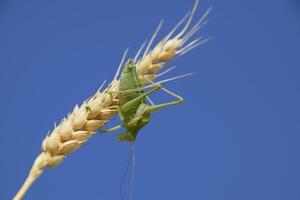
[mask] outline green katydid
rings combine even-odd
[[[125,132],[118,135],[118,140],[131,142],[131,150],[129,163],[127,164],[126,171],[122,180],[120,191],[121,198],[122,196],[122,184],[124,180],[127,173],[126,173],[130,164],[132,165],[132,173],[130,191],[130,200],[133,196],[135,166],[134,143],[137,137],[138,132],[147,124],[149,123],[150,119],[151,113],[163,108],[173,105],[179,104],[183,103],[183,98],[166,89],[161,86],[161,83],[167,82],[176,79],[184,77],[191,74],[183,75],[168,79],[155,83],[149,80],[152,84],[147,86],[143,86],[140,82],[138,77],[139,73],[136,67],[133,59],[129,59],[126,63],[122,72],[120,76],[119,83],[118,97],[119,101],[118,113],[121,120],[123,124],[117,126],[106,130],[99,130],[100,133],[108,133],[119,129],[125,127]],[[170,102],[156,105],[149,99],[148,95],[152,94],[160,89],[177,98],[177,100]],[[127,49],[124,54],[114,79],[118,76],[122,65],[127,53]],[[147,99],[149,100],[152,105],[147,105]],[[146,92],[144,90],[148,88],[153,88]]]
[[[144,93],[144,89],[147,88],[140,84],[138,77],[138,72],[133,59],[129,59],[126,63],[122,72],[120,76],[119,83],[119,89],[118,94],[119,104],[118,113],[121,120],[124,123],[122,124],[107,130],[100,130],[101,133],[108,133],[119,129],[123,127],[126,129],[124,133],[118,135],[118,140],[124,142],[122,141],[134,142],[140,129],[142,129],[145,125],[149,123],[151,114],[152,113],[158,110],[169,106],[183,103],[183,98],[166,89],[162,87],[160,83],[154,83],[151,85],[152,89]],[[161,89],[168,93],[178,99],[177,100],[170,102],[157,105],[147,105],[147,96]],[[170,80],[166,80],[162,82],[169,81]]]

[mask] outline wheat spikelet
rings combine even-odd
[[[59,125],[55,126],[52,132],[46,136],[42,143],[42,150],[34,162],[27,178],[18,192],[13,199],[18,200],[22,199],[27,191],[33,183],[42,173],[45,168],[51,168],[60,164],[64,159],[68,155],[76,150],[90,138],[96,131],[107,123],[110,118],[116,114],[118,105],[117,93],[118,89],[118,82],[117,78],[122,64],[126,55],[126,51],[119,66],[118,70],[113,80],[103,92],[100,92],[102,85],[94,96],[85,101],[81,106],[76,105],[73,111],[67,117],[63,119]],[[207,39],[197,39],[186,45],[186,41],[206,23],[206,18],[210,10],[210,8],[191,29],[187,31],[190,25],[198,4],[197,0],[191,13],[187,14],[171,31],[163,40],[161,40],[151,51],[150,48],[162,24],[159,25],[148,44],[141,59],[139,55],[147,43],[144,43],[135,57],[137,64],[137,69],[141,72],[140,79],[145,84],[153,80],[160,75],[156,74],[161,68],[165,66],[167,62],[176,56],[181,55],[201,44],[207,41]],[[188,21],[180,33],[172,37],[174,33],[185,20]]]

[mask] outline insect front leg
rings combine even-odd
[[[113,131],[117,130],[125,126],[122,124],[121,125],[115,126],[115,127],[104,130],[100,130],[102,129],[98,130],[98,132],[104,134],[109,133]]]
[[[125,124],[121,124],[121,125],[116,126],[112,128],[106,129],[108,130],[103,130],[99,129],[98,132],[104,134],[106,134],[119,129],[125,126],[123,125]],[[121,119],[122,119],[122,116],[120,115],[121,111],[120,113],[120,109],[121,108],[117,107],[118,111],[119,114]]]

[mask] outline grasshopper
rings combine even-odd
[[[131,146],[130,159],[127,165],[120,187],[120,195],[122,200],[122,185],[128,171],[127,172],[128,168],[131,164],[131,169],[132,177],[131,175],[130,194],[130,199],[134,198],[133,197],[134,180],[135,172],[135,162],[134,143],[140,130],[141,129],[150,122],[150,118],[152,113],[158,110],[169,106],[183,103],[183,98],[176,94],[162,87],[161,83],[164,83],[176,79],[184,77],[191,74],[188,74],[168,79],[155,83],[149,80],[152,84],[147,86],[143,86],[140,82],[138,77],[139,73],[137,69],[133,59],[129,59],[125,64],[120,76],[119,83],[118,97],[119,101],[118,111],[119,117],[123,124],[114,127],[106,130],[99,130],[100,133],[108,133],[117,130],[121,128],[125,128],[125,132],[122,133],[117,136],[118,140],[122,142],[131,142]],[[177,100],[169,102],[156,105],[150,100],[148,96],[158,90],[162,90],[175,97]],[[118,76],[121,67],[127,52],[127,50],[124,54],[114,79]],[[146,92],[144,90],[147,88],[153,88]],[[152,105],[147,105],[147,98],[151,104]]]
[[[144,87],[140,82],[138,78],[138,71],[135,64],[133,59],[130,58],[126,63],[122,72],[120,76],[119,83],[119,88],[118,95],[119,103],[118,112],[120,119],[123,123],[123,124],[117,126],[106,130],[99,130],[100,133],[108,133],[117,130],[121,128],[125,128],[125,132],[118,135],[117,137],[119,141],[124,142],[133,142],[136,140],[138,133],[143,127],[149,123],[150,119],[152,113],[158,110],[169,106],[183,103],[183,98],[176,94],[162,87],[161,83],[153,83],[151,87],[154,87],[150,90],[145,93],[144,89],[149,87]],[[159,90],[162,90],[175,97],[177,100],[170,102],[154,105],[152,102],[152,105],[147,105],[147,96]]]

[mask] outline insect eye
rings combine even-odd
[[[131,65],[135,64],[134,63],[133,59],[129,59],[128,63]]]

